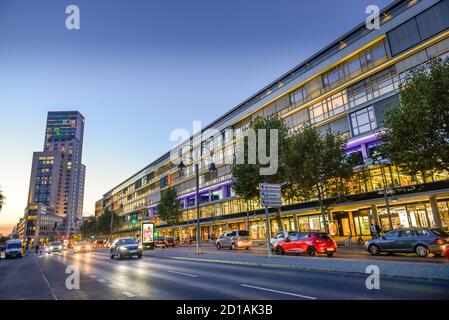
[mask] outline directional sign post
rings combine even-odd
[[[264,183],[259,185],[261,204],[265,207],[266,223],[267,245],[268,256],[272,256],[271,247],[271,241],[270,243],[271,235],[271,228],[269,218],[268,207],[281,207],[282,205],[281,189],[281,185],[277,184],[268,184]]]

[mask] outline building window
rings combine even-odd
[[[354,136],[367,132],[371,131],[377,127],[376,122],[373,105],[368,107],[364,108],[350,114],[351,125],[352,127],[352,132]]]

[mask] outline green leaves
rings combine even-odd
[[[170,224],[174,224],[179,222],[181,218],[181,204],[177,198],[178,197],[176,189],[170,187],[161,192],[161,196],[160,201],[156,209],[160,219]]]
[[[256,158],[256,162],[252,164],[248,162],[249,156],[249,140],[247,136],[241,146],[244,150],[239,150],[244,156],[244,163],[233,165],[231,172],[235,182],[233,188],[236,194],[243,199],[247,201],[257,199],[259,196],[258,184],[263,182],[274,183],[283,183],[285,180],[285,168],[280,160],[286,148],[288,129],[282,119],[275,117],[268,118],[259,118],[252,124],[251,129],[255,130],[256,136],[256,145],[252,147],[259,151],[260,136],[258,130],[265,129],[265,142],[267,152],[273,152],[270,148],[270,130],[277,130],[278,142],[278,158],[276,159],[278,168],[275,174],[271,175],[260,175],[260,169],[264,166],[259,162],[260,154]]]
[[[438,59],[431,62],[426,66],[416,69],[405,78],[400,91],[400,105],[388,111],[385,117],[385,133],[380,136],[384,143],[381,148],[386,157],[408,174],[413,175],[421,172],[425,177],[429,171],[449,169],[449,60]]]

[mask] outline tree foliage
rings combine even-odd
[[[383,144],[380,151],[389,159],[407,173],[413,176],[420,172],[425,178],[431,170],[449,170],[449,60],[436,59],[427,65],[418,68],[406,76],[400,90],[400,104],[386,113],[384,125],[385,131],[381,136]]]
[[[244,200],[249,201],[259,198],[259,183],[283,183],[285,180],[285,167],[280,159],[282,159],[282,155],[285,151],[288,132],[288,129],[282,119],[274,117],[269,118],[258,118],[251,127],[256,133],[256,141],[255,150],[258,150],[260,141],[259,136],[257,133],[259,129],[265,129],[266,136],[265,139],[267,152],[273,152],[270,149],[270,130],[277,130],[278,136],[278,157],[276,160],[275,158],[278,169],[276,173],[272,175],[261,175],[259,170],[266,165],[261,164],[259,155],[256,158],[256,163],[252,164],[249,163],[249,144],[251,140],[245,135],[243,144],[241,144],[239,148],[244,148],[244,150],[239,150],[244,156],[244,163],[233,165],[231,172],[235,182],[233,188],[236,194]]]
[[[111,230],[111,219],[113,219],[113,231],[120,227],[121,223],[120,217],[118,215],[115,211],[108,209],[106,209],[103,214],[98,217],[95,223],[96,225],[96,231],[100,234],[110,234]]]
[[[161,192],[161,196],[160,201],[156,209],[160,219],[167,222],[169,224],[174,224],[178,223],[181,219],[181,204],[178,198],[177,192],[175,188],[169,187]]]
[[[4,203],[5,198],[0,188],[0,211],[2,210]]]
[[[325,135],[321,135],[317,129],[308,125],[301,131],[293,135],[289,139],[287,152],[284,153],[284,160],[287,171],[287,176],[291,185],[293,186],[292,190],[297,196],[307,200],[313,199],[317,199],[319,203],[319,207],[324,223],[326,213],[335,203],[335,197],[344,196],[347,192],[347,182],[353,175],[353,161],[347,158],[344,151],[345,145],[345,141],[338,136],[328,131]],[[328,228],[327,223],[325,225],[326,231]]]

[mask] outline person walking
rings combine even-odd
[[[381,237],[382,230],[378,223],[376,223],[375,226],[376,232],[378,237]]]
[[[373,239],[377,239],[378,237],[378,233],[376,227],[374,223],[371,223],[370,226],[370,231],[372,238]]]

